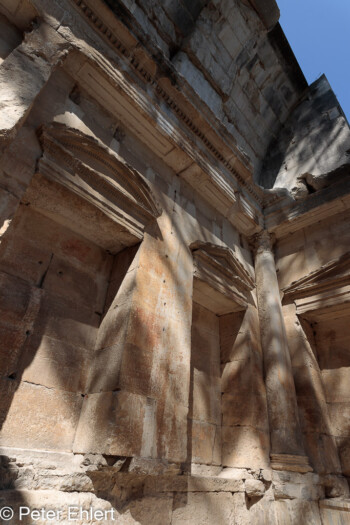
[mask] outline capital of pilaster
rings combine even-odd
[[[275,239],[274,235],[269,233],[267,230],[262,230],[254,235],[250,240],[250,244],[251,244],[253,251],[255,255],[260,253],[267,252],[271,253],[274,245]]]

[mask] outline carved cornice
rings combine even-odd
[[[38,166],[41,174],[65,186],[97,207],[116,222],[141,239],[145,226],[151,221],[160,216],[161,210],[157,204],[148,185],[143,177],[134,169],[127,164],[122,158],[107,147],[99,140],[80,131],[66,126],[60,123],[53,123],[40,128],[38,132],[39,139],[43,149],[43,154]]]
[[[332,216],[350,209],[350,177],[336,182],[328,187],[311,194],[304,199],[299,201],[295,201],[287,190],[278,189],[266,191],[264,212],[265,218],[265,227],[279,238],[285,237],[289,233],[295,232]]]
[[[350,252],[347,252],[338,258],[331,261],[315,271],[314,271],[283,289],[284,295],[284,299],[294,299],[318,295],[328,291],[338,289],[350,285]]]
[[[236,302],[243,306],[247,306],[247,299],[249,292],[255,288],[255,283],[253,277],[238,259],[234,252],[229,248],[206,242],[196,241],[189,246],[193,254],[194,264],[194,276],[208,284],[219,292],[231,298]]]
[[[178,121],[186,128],[190,135],[194,136],[196,141],[200,140],[209,154],[213,156],[229,173],[231,173],[248,194],[259,204],[258,209],[262,205],[264,196],[261,188],[253,183],[251,179],[252,175],[252,169],[244,156],[237,148],[230,144],[232,159],[225,158],[221,151],[193,121],[193,106],[189,112],[175,99],[170,91],[165,86],[163,82],[159,82],[145,62],[140,60],[134,47],[130,46],[117,35],[111,28],[106,17],[102,17],[93,2],[88,0],[71,0],[77,8],[100,35],[116,52],[122,58],[127,61],[129,67],[148,85],[152,88],[156,96],[162,99]],[[172,63],[163,56],[160,58],[164,64],[164,68],[168,70],[170,79],[175,82],[178,74]],[[222,141],[218,134],[217,138]],[[180,141],[181,147],[184,143]]]

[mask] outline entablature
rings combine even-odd
[[[185,79],[179,75],[173,65],[165,56],[159,57],[152,56],[135,44],[135,36],[125,34],[127,30],[110,12],[103,2],[72,0],[75,6],[97,33],[116,53],[115,60],[117,67],[104,57],[96,49],[80,47],[80,60],[67,60],[66,65],[68,71],[94,99],[122,122],[194,188],[201,195],[215,207],[245,235],[250,235],[262,228],[263,220],[261,209],[264,191],[252,181],[252,167],[247,157],[237,148],[232,138],[223,136],[223,127],[207,108],[198,106],[186,83]]]

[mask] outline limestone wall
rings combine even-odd
[[[130,24],[142,28],[170,59],[175,69],[189,85],[198,104],[204,103],[219,123],[219,127],[230,135],[238,145],[251,158],[257,174],[269,143],[275,137],[306,85],[300,70],[287,65],[285,53],[291,53],[279,27],[269,33],[261,19],[250,3],[236,0],[208,2],[182,2],[178,0],[165,2],[107,2],[117,13],[121,12],[119,5],[124,4]]]
[[[288,333],[298,399],[299,413],[307,450],[315,469],[320,472],[342,472],[348,477],[348,435],[349,429],[347,415],[349,402],[347,397],[348,371],[347,349],[348,339],[348,321],[349,315],[347,293],[347,273],[349,219],[348,213],[336,214],[334,218],[318,222],[317,227],[307,228],[278,241],[276,248],[276,260],[280,285],[286,293],[284,310]],[[305,283],[309,288],[302,288],[302,280],[310,279]]]
[[[326,200],[319,206],[335,216],[323,223],[296,228],[291,236],[280,233],[275,252],[279,284],[284,294],[283,318],[270,236],[264,229],[264,206],[272,195],[253,183],[267,148],[304,90],[305,82],[279,26],[270,27],[257,2],[117,1],[100,2],[24,0],[0,3],[2,35],[0,103],[0,293],[1,297],[0,344],[1,501],[11,505],[67,506],[76,497],[77,504],[116,509],[120,523],[177,523],[280,524],[321,523],[321,514],[334,516],[334,507],[321,499],[346,497],[349,490],[342,473],[349,476],[346,384],[349,370],[344,349],[348,339],[338,312],[347,320],[347,287],[348,217],[345,200]],[[253,261],[259,251],[259,275],[257,291]],[[272,450],[271,434],[278,437],[278,450]],[[328,322],[315,329],[318,315]],[[302,428],[303,443],[293,441]],[[330,276],[338,287],[328,287]]]
[[[297,199],[303,198],[310,193],[320,190],[348,175],[349,167],[350,132],[349,125],[337,99],[324,75],[309,87],[297,106],[292,112],[277,139],[270,144],[261,173],[260,183],[267,188],[277,187],[289,189]]]

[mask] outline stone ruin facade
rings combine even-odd
[[[350,128],[325,76],[308,86],[279,24],[279,9],[273,0],[0,0],[0,236],[0,333],[1,507],[11,507],[16,515],[5,523],[69,523],[68,509],[71,505],[115,512],[102,520],[81,515],[77,523],[164,525],[321,525],[350,523],[350,226]],[[20,506],[63,512],[56,519],[19,517]]]

